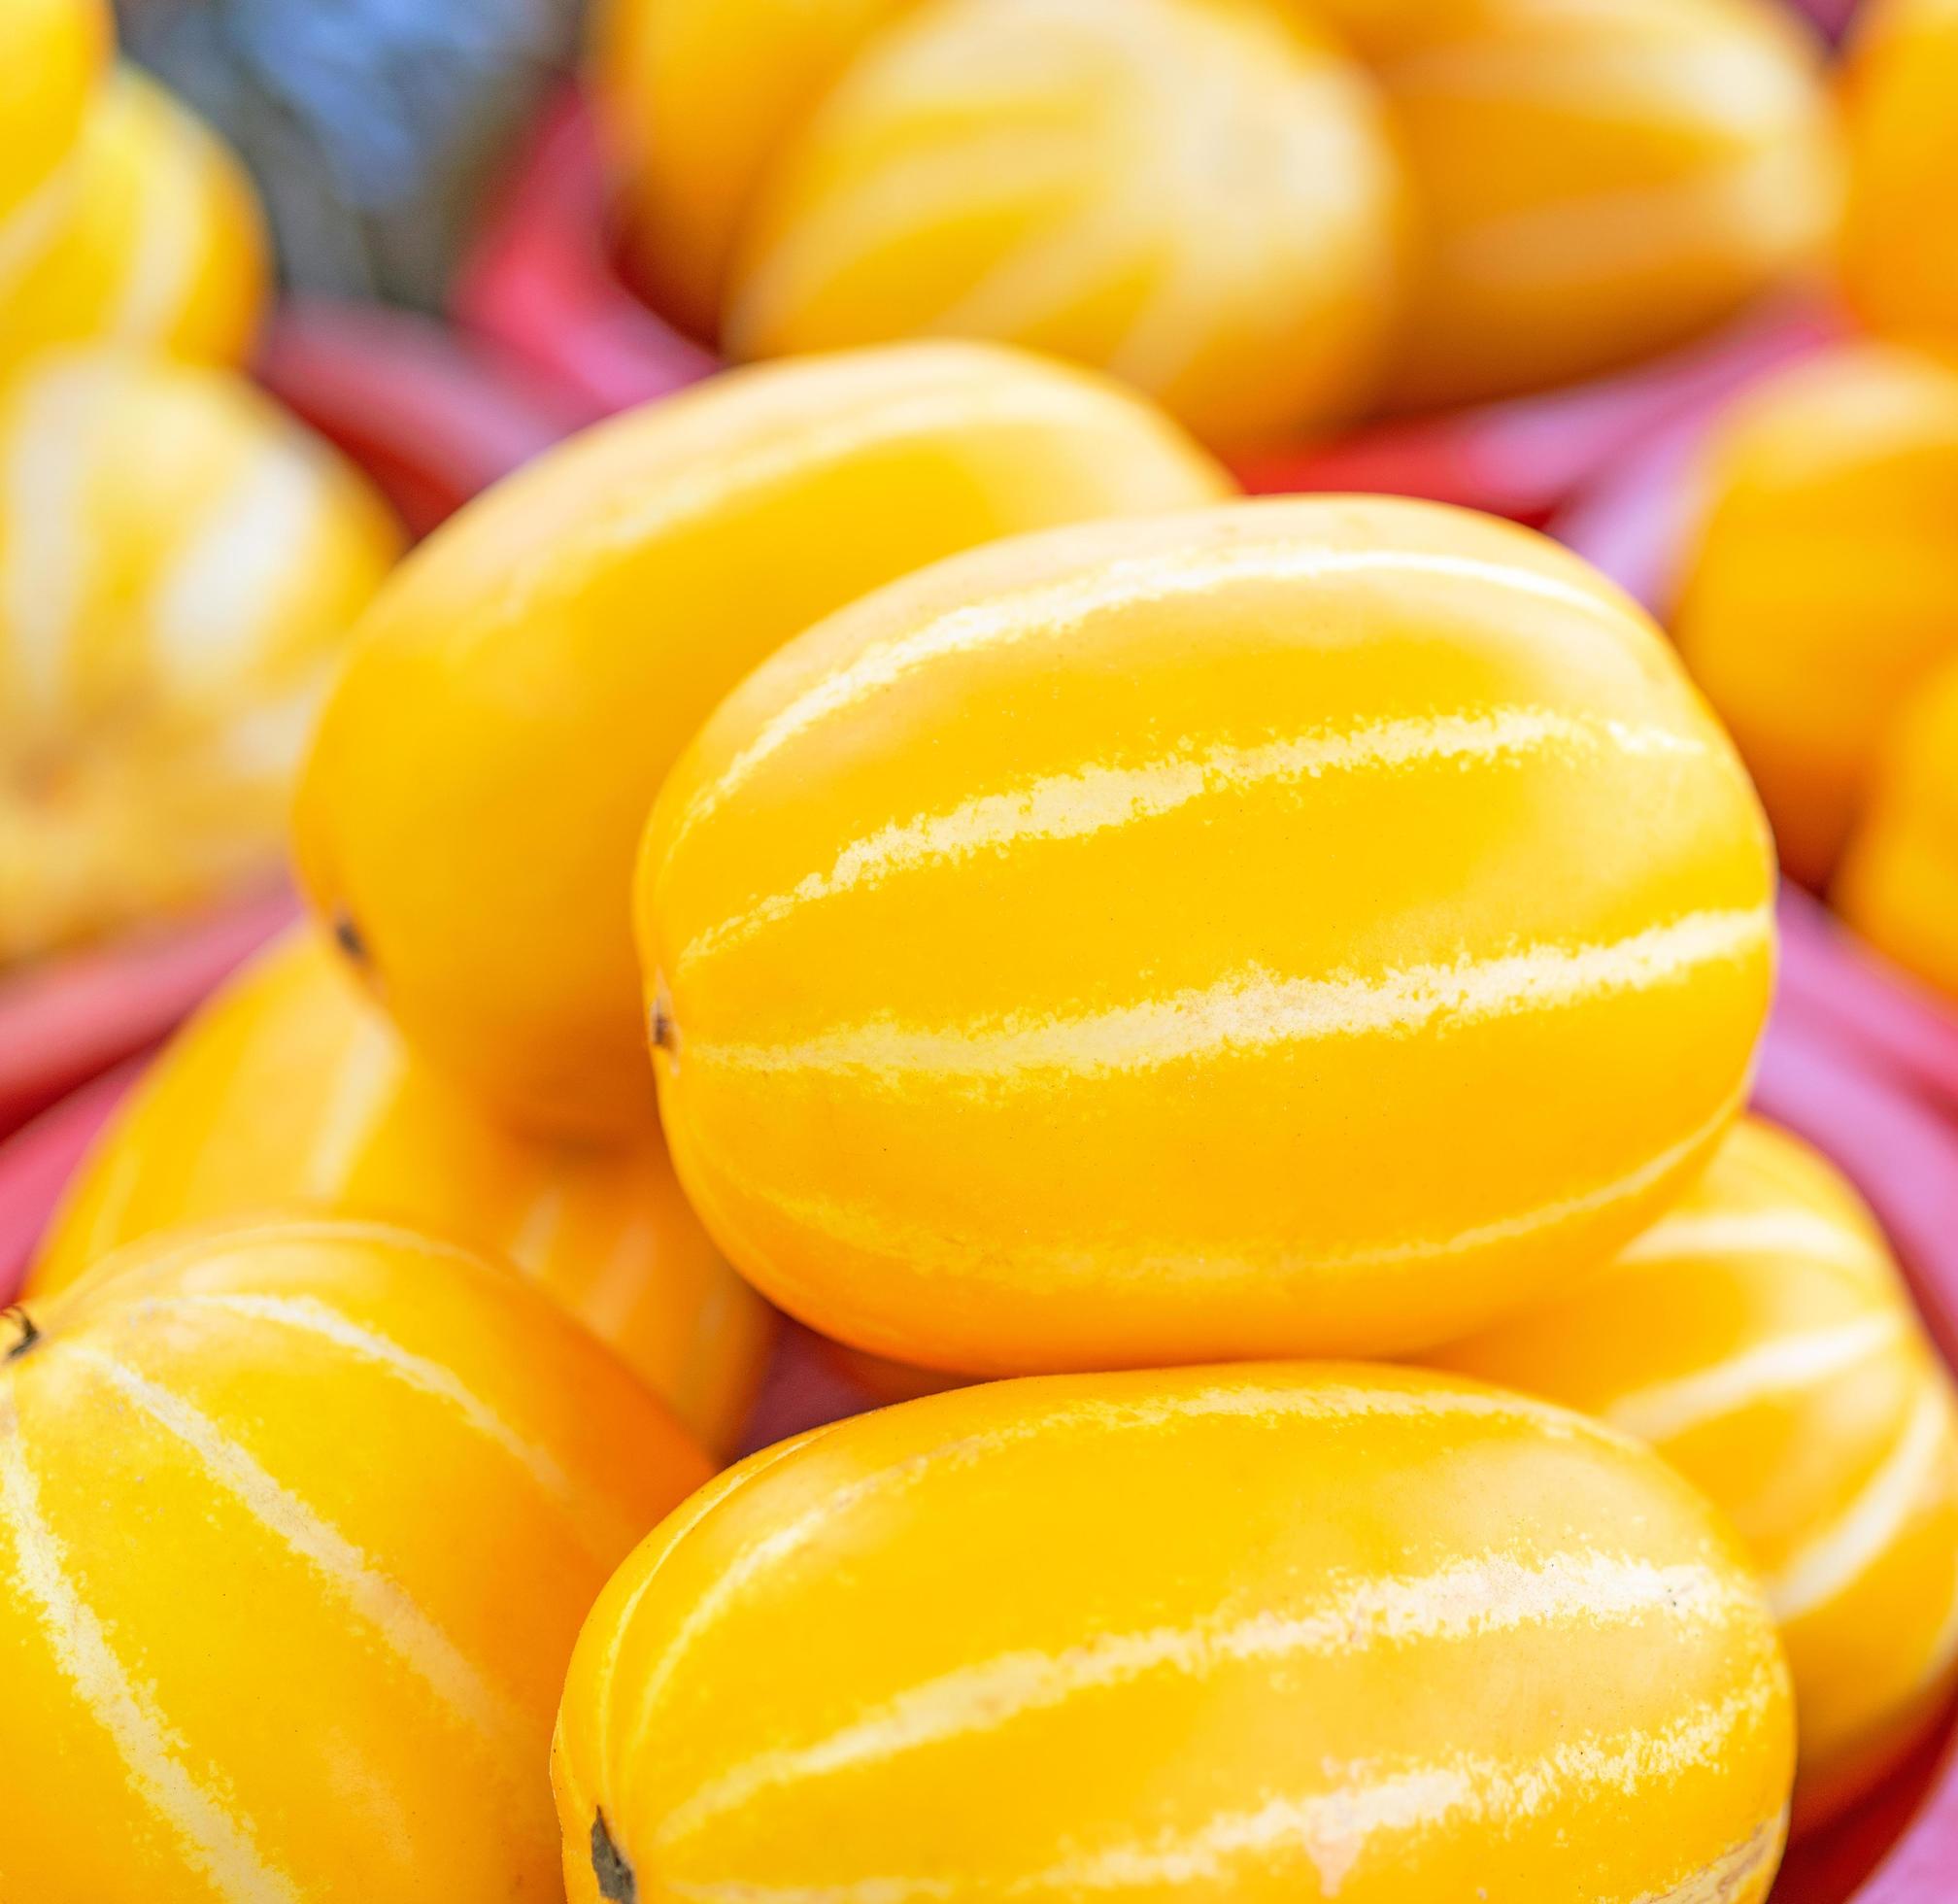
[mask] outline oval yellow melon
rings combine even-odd
[[[663,1117],[683,1184],[734,1264],[793,1313],[860,1347],[928,1366],[995,1375],[1285,1353],[1384,1353],[1444,1342],[1617,1248],[1688,1178],[1739,1105],[1770,988],[1772,868],[1760,812],[1738,763],[1651,624],[1581,562],[1527,530],[1436,506],[1371,497],[1232,504],[1167,521],[1080,527],[972,553],[882,591],[792,644],[728,697],[668,781],[647,834],[637,900]]]
[[[1958,644],[1958,373],[1930,357],[1893,347],[1858,343],[1776,375],[1740,400],[1717,428],[1705,456],[1706,514],[1690,552],[1673,624],[1682,656],[1733,733],[1765,801],[1787,869],[1811,885],[1827,879],[1864,799],[1897,712],[1911,692]]]
[[[199,903],[276,867],[297,758],[337,649],[399,548],[399,530],[366,480],[237,375],[105,351],[46,353],[0,391],[0,965]]]
[[[72,198],[30,263],[0,296],[0,357],[12,364],[51,344],[98,340],[146,347],[189,359],[235,363],[247,356],[268,289],[265,244],[255,194],[239,161],[196,118],[132,68],[125,68],[99,95],[81,137]]]
[[[1390,9],[1392,48],[1374,66],[1405,151],[1423,230],[1389,396],[1401,407],[1479,400],[1605,371],[1690,338],[1798,268],[1821,266],[1837,214],[1840,180],[1818,46],[1777,0],[1638,0],[1633,5],[1543,5],[1540,0],[1437,0],[1417,9]]]
[[[30,1301],[66,1287],[109,1252],[165,1228],[289,1207],[396,1218],[465,1241],[520,1267],[621,1355],[703,1445],[724,1455],[733,1447],[755,1397],[773,1332],[769,1311],[719,1256],[684,1200],[656,1130],[611,1149],[537,1142],[508,1133],[407,1051],[383,1015],[312,935],[295,935],[232,982],[173,1042],[97,1145],[70,1192],[28,1281]]]
[[[113,24],[107,0],[10,0],[0,14],[0,288],[9,281],[22,252],[31,252],[59,213],[72,182],[63,174],[91,94],[113,44]]]
[[[1958,342],[1958,226],[1951,214],[1958,173],[1958,0],[1874,0],[1860,10],[1842,83],[1849,153],[1849,190],[1843,241],[1845,287],[1860,316],[1880,332],[1928,341]]]
[[[1922,980],[1958,999],[1958,663],[1944,666],[1909,700],[1891,731],[1866,810],[1844,855],[1832,894],[1837,908],[1870,942]]]
[[[182,1233],[122,1256],[58,1299],[0,1322],[0,1745],[8,1768],[9,1811],[0,1841],[0,1895],[36,1904],[185,1904],[542,1898],[556,1888],[558,1853],[544,1764],[555,1706],[580,1621],[608,1574],[661,1513],[705,1478],[709,1465],[651,1395],[522,1278],[406,1230],[318,1223]]]
[[[1297,437],[1366,406],[1378,380],[1399,292],[1401,182],[1376,96],[1362,71],[1334,47],[1262,0],[933,0],[875,36],[774,161],[737,248],[721,334],[737,357],[773,356],[925,334],[998,337],[1104,368],[1146,391],[1206,440],[1239,446]]]
[[[856,52],[880,26],[913,9],[917,0],[597,0],[591,85],[609,149],[619,163],[626,214],[624,236],[663,308],[703,337],[717,334],[731,255],[781,138],[798,127]]]
[[[1444,1367],[1563,1402],[1648,1441],[1725,1513],[1748,1545],[1790,1652],[1801,1744],[1795,1809],[1798,1828],[1840,1810],[1888,1771],[1940,1709],[1958,1662],[1958,1419],[1949,1379],[1924,1337],[1880,1233],[1849,1186],[1812,1151],[1772,1127],[1750,1120],[1736,1127],[1695,1188],[1604,1272],[1438,1357]]]
[[[628,914],[633,851],[659,781],[702,719],[746,670],[830,609],[938,557],[1021,530],[1099,516],[1155,512],[1211,499],[1227,487],[1220,473],[1159,415],[1111,385],[996,347],[907,346],[738,373],[598,428],[500,486],[429,539],[374,605],[326,708],[302,788],[296,834],[300,870],[317,909],[346,939],[413,1044],[516,1121],[534,1128],[590,1132],[642,1124],[653,1115]]]
[[[983,1904],[1001,1898],[1333,1899],[1342,1904],[1459,1904],[1464,1898],[1760,1901],[1778,1862],[1793,1748],[1786,1672],[1771,1620],[1731,1536],[1701,1498],[1637,1445],[1562,1411],[1463,1381],[1362,1366],[1261,1366],[995,1383],[861,1417],[752,1457],[670,1517],[610,1583],[579,1640],[559,1718],[554,1763],[571,1903],[863,1898]]]

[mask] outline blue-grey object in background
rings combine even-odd
[[[575,47],[578,0],[119,0],[124,47],[212,119],[239,149],[260,181],[288,282],[307,290],[436,306],[480,210]]]

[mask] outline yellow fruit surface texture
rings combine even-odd
[[[1899,346],[1848,344],[1764,381],[1722,419],[1705,455],[1705,515],[1691,550],[1673,620],[1679,650],[1733,734],[1765,801],[1787,870],[1812,886],[1827,880],[1866,797],[1901,705],[1940,663],[1958,649],[1958,370]]]
[[[772,1333],[770,1312],[720,1257],[684,1200],[656,1131],[606,1148],[537,1142],[510,1134],[409,1053],[381,1012],[311,934],[299,934],[259,959],[182,1032],[98,1143],[69,1194],[29,1279],[30,1302],[65,1288],[109,1252],[166,1228],[289,1207],[399,1219],[440,1235],[454,1235],[521,1268],[622,1356],[705,1447],[724,1454],[733,1446],[759,1383]]]
[[[185,108],[133,69],[124,69],[96,96],[73,162],[73,188],[60,216],[0,291],[0,360],[12,366],[48,345],[100,341],[152,348],[191,360],[237,362],[247,356],[268,289],[265,241],[254,192],[238,159]]]
[[[663,1118],[681,1178],[712,1235],[766,1294],[829,1335],[896,1359],[973,1373],[1029,1373],[1290,1353],[1384,1353],[1436,1344],[1613,1252],[1687,1181],[1739,1105],[1771,983],[1772,866],[1764,823],[1739,765],[1650,622],[1580,561],[1531,532],[1464,512],[1374,497],[1228,504],[1168,520],[1078,527],[965,555],[880,592],[793,643],[726,699],[668,781],[647,834],[637,900]]]
[[[1639,1445],[1560,1411],[1458,1380],[1358,1365],[1256,1366],[996,1383],[862,1416],[750,1458],[671,1516],[608,1586],[579,1640],[554,1756],[570,1904],[849,1897],[983,1904],[998,1898],[1460,1904],[1463,1899],[1760,1901],[1778,1862],[1794,1744],[1786,1672],[1772,1621],[1732,1538],[1702,1499]]]
[[[544,1767],[554,1711],[579,1623],[610,1571],[664,1512],[705,1478],[709,1465],[652,1396],[521,1277],[409,1232],[370,1225],[300,1224],[181,1234],[122,1257],[47,1306],[0,1326],[0,1749],[8,1765],[9,1814],[0,1840],[0,1895],[28,1904],[419,1904],[432,1896],[512,1904],[552,1894],[559,1856]]]
[[[113,26],[107,0],[10,0],[0,12],[0,123],[7,131],[0,143],[0,287],[5,287],[20,254],[33,249],[51,222],[57,219],[73,182],[64,174],[91,95],[113,43]]]
[[[1874,0],[1860,10],[1843,81],[1850,160],[1844,253],[1845,286],[1859,315],[1877,331],[1906,338],[1958,345],[1958,221],[1951,217],[1958,176],[1958,0]]]
[[[1852,1190],[1817,1154],[1772,1127],[1751,1120],[1737,1126],[1695,1189],[1603,1274],[1443,1354],[1443,1366],[1559,1401],[1648,1441],[1725,1513],[1750,1547],[1791,1656],[1801,1739],[1796,1822],[1814,1822],[1861,1795],[1913,1742],[1938,1710],[1958,1659],[1958,1424],[1949,1378],[1925,1338],[1879,1230]]]
[[[0,964],[198,904],[276,867],[298,756],[329,668],[349,628],[397,553],[400,531],[366,480],[237,375],[105,351],[46,353],[0,391]]]
[[[628,912],[633,852],[659,782],[698,725],[746,671],[811,623],[874,587],[948,554],[1014,532],[1090,518],[1184,508],[1224,493],[1225,478],[1165,420],[1117,387],[995,346],[908,346],[741,372],[600,427],[500,486],[422,545],[373,607],[326,708],[302,788],[296,842],[303,880],[321,917],[358,938],[365,971],[416,1047],[518,1122],[550,1130],[621,1129],[653,1115]]]
[[[1418,186],[1425,239],[1390,398],[1401,407],[1480,400],[1605,371],[1682,342],[1733,314],[1766,286],[1823,263],[1840,203],[1839,162],[1817,48],[1789,7],[1767,0],[1434,0],[1402,15],[1401,31],[1377,70]]]
[[[1895,725],[1865,813],[1842,863],[1832,894],[1837,907],[1865,937],[1900,965],[1933,986],[1958,998],[1958,662],[1941,668],[1910,700]]]
[[[1261,0],[934,0],[868,46],[774,166],[739,247],[721,334],[736,357],[772,356],[925,333],[1000,337],[1103,367],[1145,390],[1210,441],[1242,444],[1293,437],[1364,407],[1376,390],[1399,285],[1402,187],[1377,95],[1352,61]]]
[[[1771,0],[608,0],[593,55],[594,94],[622,190],[625,243],[653,297],[684,325],[746,357],[928,334],[994,337],[1046,348],[1136,381],[1207,440],[1239,449],[1310,434],[1383,400],[1401,407],[1488,399],[1610,369],[1715,324],[1765,289],[1822,263],[1840,204],[1840,165],[1817,43]]]

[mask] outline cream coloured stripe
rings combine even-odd
[[[1786,1809],[1708,1867],[1662,1891],[1644,1893],[1630,1904],[1739,1904],[1739,1900],[1765,1895],[1786,1843],[1789,1815]]]
[[[1604,1425],[1524,1396],[1443,1386],[1360,1386],[1329,1379],[1305,1386],[1274,1385],[1248,1377],[1229,1384],[1132,1400],[1080,1399],[1030,1411],[1020,1418],[942,1444],[837,1487],[814,1505],[744,1548],[727,1563],[675,1629],[643,1689],[632,1736],[642,1737],[660,1698],[689,1651],[756,1579],[803,1551],[857,1507],[903,1492],[935,1471],[974,1466],[1003,1451],[1030,1444],[1052,1446],[1061,1434],[1129,1434],[1198,1420],[1399,1421],[1446,1425],[1471,1421],[1625,1448],[1633,1444]]]
[[[1536,1626],[1634,1624],[1652,1618],[1680,1627],[1717,1628],[1759,1605],[1753,1597],[1704,1565],[1660,1566],[1622,1555],[1580,1551],[1527,1562],[1496,1551],[1458,1558],[1428,1575],[1353,1579],[1306,1608],[1236,1617],[1205,1614],[1183,1625],[1106,1635],[1057,1653],[1030,1650],[1001,1655],[903,1690],[841,1730],[807,1746],[773,1750],[733,1767],[678,1804],[660,1822],[658,1842],[669,1845],[771,1789],[887,1760],[901,1753],[1003,1728],[1027,1714],[1163,1671],[1199,1680],[1230,1664],[1308,1656],[1346,1656],[1377,1647],[1468,1639]]]
[[[494,1685],[397,1582],[189,1404],[97,1348],[75,1341],[64,1347],[69,1362],[88,1369],[194,1454],[213,1480],[271,1535],[306,1564],[433,1694],[448,1715],[485,1743],[496,1764],[507,1763],[510,1750],[522,1751],[535,1729],[515,1700]]]
[[[599,1517],[601,1504],[589,1489],[581,1489],[547,1450],[522,1437],[446,1366],[414,1353],[384,1334],[363,1326],[314,1297],[246,1294],[193,1293],[140,1301],[139,1313],[214,1312],[297,1331],[327,1343],[376,1368],[401,1383],[445,1405],[523,1470],[543,1495],[563,1513],[591,1554],[606,1567],[645,1530],[617,1516],[602,1539],[588,1532],[589,1523]]]
[[[1928,1382],[1890,1453],[1842,1516],[1799,1550],[1766,1584],[1776,1617],[1789,1623],[1822,1607],[1857,1581],[1907,1526],[1942,1461],[1953,1459],[1953,1428],[1950,1406],[1941,1388]]]
[[[1001,1877],[985,1888],[993,1895],[1075,1894],[1234,1884],[1243,1860],[1302,1858],[1313,1867],[1321,1896],[1334,1898],[1356,1867],[1381,1837],[1413,1837],[1460,1821],[1501,1832],[1573,1800],[1623,1799],[1713,1763],[1735,1738],[1761,1721],[1783,1692],[1777,1674],[1766,1663],[1747,1688],[1655,1729],[1585,1735],[1560,1740],[1534,1758],[1518,1762],[1462,1750],[1429,1761],[1400,1760],[1328,1768],[1341,1782],[1325,1790],[1270,1797],[1254,1809],[1219,1813],[1198,1826],[1075,1853],[1023,1875]],[[978,1895],[981,1887],[959,1879],[886,1875],[829,1886],[666,1881],[671,1890],[698,1904],[909,1904],[913,1900]]]
[[[0,554],[0,605],[14,652],[16,691],[43,712],[59,706],[73,662],[72,643],[88,594],[93,539],[88,532],[88,488],[96,446],[96,414],[110,386],[99,362],[77,359],[23,377],[12,407],[4,475],[7,528]]]
[[[533,1273],[540,1269],[561,1229],[565,1213],[565,1193],[562,1179],[554,1177],[547,1180],[531,1200],[509,1237],[506,1253],[510,1261]]]
[[[1134,605],[1195,597],[1238,584],[1305,583],[1344,578],[1422,578],[1477,583],[1516,596],[1554,603],[1603,625],[1621,640],[1633,621],[1603,590],[1518,565],[1447,552],[1383,548],[1334,548],[1246,534],[1244,540],[1195,553],[1169,548],[1105,561],[1054,582],[948,610],[914,630],[874,644],[788,701],[715,779],[695,789],[678,820],[675,841],[699,823],[784,746],[820,724],[881,694],[935,661],[982,650],[998,650],[1030,640],[1048,643],[1103,616]]]
[[[1518,761],[1547,753],[1699,756],[1705,744],[1671,729],[1542,708],[1508,706],[1490,710],[1382,720],[1350,731],[1325,731],[1256,746],[1220,746],[1131,766],[1094,765],[1033,781],[1011,792],[976,797],[944,812],[883,828],[842,848],[830,866],[699,935],[680,952],[679,972],[815,901],[879,886],[894,875],[1031,842],[1079,838],[1175,812],[1206,797],[1311,783],[1326,776],[1435,762]]]
[[[296,441],[281,438],[252,454],[233,481],[212,500],[196,532],[186,537],[169,567],[156,580],[148,604],[148,620],[164,664],[174,676],[203,682],[226,679],[249,666],[275,659],[261,651],[279,604],[291,593],[306,549],[318,533],[322,502],[322,470],[313,451]]]
[[[1625,1262],[1673,1261],[1701,1257],[1791,1257],[1866,1273],[1878,1261],[1872,1240],[1811,1211],[1790,1207],[1728,1211],[1675,1212],[1664,1218],[1625,1248],[1619,1260]]]
[[[1655,185],[1554,201],[1461,229],[1442,238],[1439,246],[1452,271],[1467,283],[1536,289],[1625,281],[1677,262],[1680,252],[1696,241],[1708,253],[1716,249],[1718,232],[1746,229],[1757,248],[1777,232],[1799,228],[1807,221],[1807,194],[1788,190],[1791,172],[1807,167],[1807,159],[1781,143],[1726,166]],[[1735,221],[1751,215],[1751,223],[1741,227]]]
[[[1661,1444],[1750,1407],[1816,1384],[1890,1350],[1906,1339],[1908,1325],[1900,1311],[1866,1316],[1837,1327],[1779,1338],[1706,1369],[1619,1397],[1604,1412],[1612,1424],[1646,1441]]]
[[[52,242],[60,235],[80,196],[84,176],[84,140],[78,140],[66,157],[34,189],[0,220],[0,295],[11,289],[14,279],[38,266]]]
[[[300,1174],[301,1195],[329,1201],[345,1193],[389,1097],[399,1084],[404,1067],[392,1032],[373,1013],[364,1013],[355,1026],[323,1099],[317,1128]]]
[[[1529,1012],[1567,1008],[1682,982],[1701,969],[1765,953],[1772,939],[1772,915],[1765,907],[1693,913],[1615,941],[1569,946],[1544,942],[1496,957],[1324,977],[1290,977],[1248,967],[1211,985],[1097,1013],[1043,1019],[1016,1017],[939,1028],[867,1019],[785,1045],[690,1039],[688,1061],[716,1071],[773,1075],[852,1075],[886,1083],[923,1075],[940,1083],[981,1084],[1052,1073],[1075,1079],[1343,1037],[1409,1035],[1442,1023],[1450,1030]]]
[[[141,204],[120,283],[103,323],[106,334],[130,344],[158,344],[169,338],[190,295],[193,269],[210,241],[208,205],[204,193],[202,135],[171,127],[168,147],[160,161],[144,169]]]
[[[143,1804],[165,1825],[185,1863],[225,1904],[304,1904],[299,1887],[267,1862],[231,1800],[200,1785],[184,1761],[187,1749],[145,1691],[132,1681],[101,1621],[70,1584],[68,1559],[42,1513],[37,1480],[27,1459],[17,1405],[9,1384],[0,1383],[0,1521],[13,1533],[17,1577],[37,1615],[45,1644],[84,1708],[108,1736]]]

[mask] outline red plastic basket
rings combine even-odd
[[[575,421],[562,406],[504,374],[431,320],[373,308],[295,304],[279,313],[259,364],[262,379],[287,405],[366,467],[417,533],[425,531],[483,488],[563,434]],[[291,898],[273,891],[253,896],[189,921],[159,925],[113,943],[0,974],[0,1137],[111,1066],[153,1045],[244,959],[291,919]]]
[[[1372,425],[1312,449],[1242,459],[1237,473],[1253,492],[1378,491],[1468,504],[1536,525],[1671,419],[1703,410],[1776,362],[1814,347],[1838,328],[1836,318],[1808,301],[1783,301],[1751,313],[1714,337],[1609,379],[1517,400]],[[459,321],[590,420],[658,397],[709,374],[717,364],[712,353],[667,324],[632,291],[608,244],[600,166],[589,115],[570,97],[550,115],[458,285],[453,306]]]

